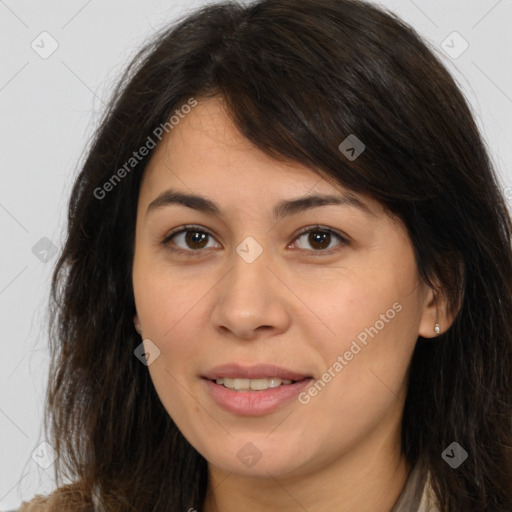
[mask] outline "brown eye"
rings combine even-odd
[[[337,233],[330,229],[313,228],[303,232],[297,237],[295,242],[299,247],[297,248],[312,252],[323,252],[330,253],[333,247],[348,245],[348,240]],[[338,240],[338,244],[334,243],[336,239]]]
[[[187,231],[185,235],[185,244],[192,249],[201,249],[207,245],[209,234],[199,231]]]
[[[200,253],[202,249],[214,247],[220,247],[219,243],[215,246],[207,245],[214,240],[213,236],[206,231],[192,227],[180,230],[172,233],[163,240],[162,244],[171,250],[177,252],[186,252],[191,253],[196,252]]]
[[[308,233],[308,241],[314,249],[325,249],[329,246],[331,238],[331,234],[326,232],[315,231]]]

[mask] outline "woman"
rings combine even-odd
[[[208,6],[162,33],[140,53],[122,79],[73,190],[70,202],[68,236],[52,280],[51,366],[47,405],[57,480],[70,479],[49,497],[37,497],[21,511],[62,510],[147,511],[318,510],[400,512],[428,511],[512,511],[512,293],[511,224],[499,186],[469,109],[449,74],[414,31],[392,15],[364,2],[349,0],[262,0],[243,6],[231,3]]]

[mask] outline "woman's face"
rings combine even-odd
[[[378,450],[399,451],[400,422],[406,390],[407,369],[418,335],[432,336],[435,317],[430,290],[420,282],[410,240],[401,225],[390,218],[376,202],[332,184],[301,164],[277,162],[254,147],[234,129],[218,100],[203,100],[164,137],[147,167],[141,186],[137,216],[133,282],[137,313],[135,320],[140,327],[149,359],[148,369],[160,400],[182,433],[213,467],[235,474],[282,477],[306,474],[341,460],[368,461]],[[177,201],[175,194],[201,196],[202,200]],[[322,203],[316,196],[332,196],[340,200]]]

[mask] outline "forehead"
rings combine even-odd
[[[156,149],[146,171],[148,179],[159,175],[176,180],[177,176],[173,172],[180,173],[196,183],[198,177],[201,184],[206,185],[205,180],[214,181],[219,178],[229,182],[247,180],[252,175],[256,175],[263,184],[266,175],[278,180],[278,174],[283,174],[285,178],[298,182],[319,181],[319,176],[309,169],[296,162],[281,162],[272,158],[257,148],[237,130],[229,118],[221,99],[212,98],[199,101],[197,106],[166,134]]]
[[[178,189],[184,192],[195,192],[227,202],[230,197],[240,203],[255,204],[259,207],[284,197],[302,196],[306,194],[344,194],[351,192],[329,177],[298,162],[277,160],[259,149],[240,133],[229,118],[222,100],[217,98],[202,100],[163,137],[146,168],[142,184],[141,199],[149,202],[166,188]],[[382,212],[381,206],[369,197],[364,197],[365,203],[375,212]]]

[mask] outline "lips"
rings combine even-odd
[[[213,368],[204,374],[203,377],[213,381],[224,378],[254,379],[277,378],[284,380],[300,381],[311,376],[306,373],[297,372],[274,364],[261,364],[249,366],[245,366],[238,364],[225,364]]]
[[[220,408],[231,414],[244,417],[251,417],[264,416],[273,412],[283,407],[297,407],[297,397],[308,385],[312,379],[310,378],[305,378],[299,381],[273,388],[269,388],[264,390],[245,390],[241,391],[230,389],[207,378],[203,378],[204,388],[207,397]]]

